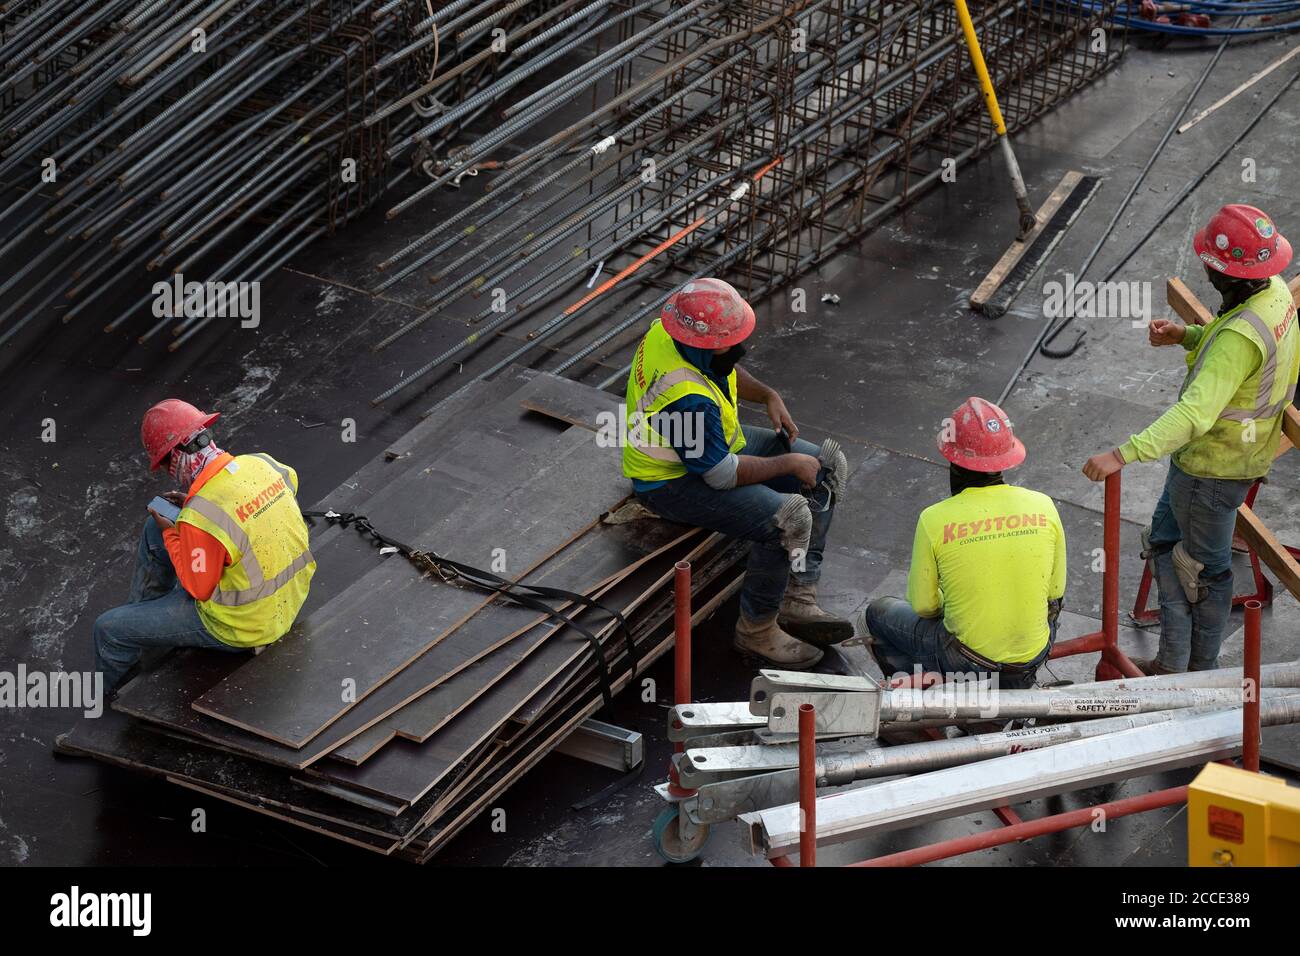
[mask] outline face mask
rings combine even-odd
[[[210,439],[205,444],[190,453],[178,447],[172,453],[169,465],[169,475],[184,489],[188,489],[194,479],[206,466],[222,452]]]
[[[744,344],[738,344],[721,353],[716,353],[712,356],[710,366],[711,371],[720,377],[728,377],[746,352]]]
[[[1227,296],[1234,286],[1234,279],[1207,266],[1206,271],[1210,283],[1221,296]]]

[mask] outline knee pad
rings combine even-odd
[[[810,539],[812,527],[812,514],[807,499],[801,495],[793,494],[786,496],[785,500],[774,515],[772,520],[781,533],[781,544],[792,557],[798,552],[806,554]]]
[[[1180,540],[1173,548],[1171,554],[1176,575],[1183,589],[1189,604],[1196,604],[1205,598],[1209,588],[1201,579],[1200,575],[1204,568],[1204,564],[1192,558]]]
[[[817,455],[819,461],[827,472],[826,482],[832,493],[834,501],[841,498],[849,476],[846,457],[839,442],[832,438],[828,438],[823,443]]]

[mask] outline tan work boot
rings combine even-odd
[[[824,652],[791,636],[780,628],[775,615],[761,621],[748,618],[742,612],[736,626],[733,646],[743,654],[755,657],[767,664],[785,669],[802,670],[810,668],[821,660]]]
[[[1146,676],[1160,676],[1178,673],[1178,671],[1166,668],[1158,663],[1157,657],[1149,659],[1134,657],[1130,657],[1131,662]]]
[[[801,641],[822,648],[838,644],[854,636],[853,624],[849,620],[837,617],[820,608],[816,599],[816,585],[800,584],[792,580],[788,584],[779,612],[778,623],[781,628]]]

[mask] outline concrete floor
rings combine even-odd
[[[460,321],[439,316],[386,353],[370,354],[369,345],[416,314],[414,284],[377,299],[357,290],[371,265],[433,220],[385,221],[378,211],[300,257],[264,287],[262,328],[233,331],[207,348],[166,352],[70,325],[44,340],[7,374],[0,420],[0,594],[7,612],[0,628],[0,668],[85,669],[91,665],[89,637],[93,617],[122,599],[142,506],[157,487],[141,467],[136,428],[145,407],[171,393],[223,410],[218,440],[232,450],[265,449],[298,467],[304,501],[316,500],[417,421],[420,412],[518,343],[505,337],[403,400],[373,410],[368,398],[466,333]],[[1078,267],[1210,57],[1211,47],[1145,51],[1132,44],[1119,68],[1017,137],[1017,152],[1038,202],[1069,168],[1103,177],[1102,189],[1010,313],[993,322],[967,312],[965,298],[1013,237],[1013,208],[1000,164],[986,157],[798,284],[807,291],[808,313],[791,313],[787,293],[763,303],[747,366],[784,395],[809,437],[838,436],[849,445],[857,472],[832,534],[824,591],[832,607],[848,612],[901,581],[917,511],[946,493],[947,480],[932,443],[938,421],[969,394],[996,398],[1043,326],[1041,283]],[[207,834],[189,832],[192,795],[93,763],[52,758],[49,743],[74,720],[71,712],[17,710],[0,723],[0,863],[370,863],[374,857],[233,808],[210,806]],[[1101,578],[1088,570],[1101,536],[1100,491],[1078,472],[1089,453],[1113,446],[1152,420],[1175,396],[1183,367],[1179,350],[1152,350],[1126,320],[1089,320],[1084,347],[1065,361],[1035,357],[1006,406],[1031,454],[1014,479],[1056,497],[1070,542],[1069,626],[1080,633],[1096,628]],[[652,790],[668,754],[662,708],[623,700],[616,719],[647,734],[648,765],[641,777],[590,810],[569,807],[610,784],[615,775],[557,755],[506,795],[507,833],[474,823],[437,861],[479,865],[656,864],[648,833],[660,806]],[[1190,235],[1223,201],[1249,202],[1267,209],[1284,232],[1300,236],[1300,196],[1282,178],[1300,147],[1300,95],[1280,104],[1149,240],[1116,279],[1152,282],[1156,316],[1163,313],[1163,282],[1176,274],[1213,305],[1211,292],[1190,252]],[[963,858],[965,864],[1181,864],[1185,854],[1183,813],[1163,811],[1115,821],[1105,834],[1073,832]],[[1290,74],[1284,68],[1168,146],[1097,263],[1127,246]],[[739,699],[752,674],[730,653],[722,614],[700,639],[695,683],[702,700]],[[1140,569],[1135,544],[1164,475],[1161,465],[1126,468],[1121,603],[1131,602]],[[835,849],[823,862],[841,862],[996,825],[988,812]],[[1300,471],[1284,459],[1260,499],[1260,512],[1283,540],[1300,540]],[[1196,103],[1210,103],[1287,48],[1282,39],[1229,48]],[[1300,622],[1293,599],[1283,597],[1265,614],[1265,661],[1293,658]],[[1105,787],[1019,808],[1025,817],[1182,782],[1185,772]],[[763,864],[745,853],[738,826],[718,827],[704,865]],[[598,380],[627,362],[627,350],[607,356],[587,380]],[[1052,667],[1057,676],[1083,677],[1092,663],[1078,658]],[[1149,652],[1155,636],[1126,631],[1126,647]],[[339,442],[339,421],[356,420],[356,443]],[[57,421],[57,442],[40,441],[45,418]],[[475,198],[472,188],[445,201],[448,210]],[[1240,181],[1246,158],[1256,161],[1256,182]],[[537,350],[538,367],[551,368],[550,352]],[[820,304],[822,292],[838,293],[839,305]],[[663,664],[652,674],[668,687]]]

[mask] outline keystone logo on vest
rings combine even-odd
[[[1272,330],[1276,341],[1280,342],[1282,338],[1293,322],[1296,318],[1297,310],[1294,303],[1289,306],[1282,322],[1275,325]]]
[[[1051,281],[1044,284],[1043,290],[1046,297],[1043,304],[1044,317],[1051,320],[1063,317],[1092,318],[1126,318],[1132,320],[1133,327],[1145,327],[1152,318],[1152,295],[1150,283],[1138,281],[1122,282],[1104,282],[1077,281],[1072,273],[1066,273],[1064,282]]]
[[[241,318],[241,328],[256,328],[260,323],[260,282],[254,281],[219,282],[185,282],[182,273],[175,273],[169,281],[157,281],[151,289],[155,297],[152,311],[156,318]]]
[[[50,926],[61,928],[130,927],[134,936],[148,936],[151,931],[151,911],[152,895],[148,893],[82,893],[77,885],[73,885],[68,893],[57,893],[51,896]]]
[[[286,486],[284,478],[279,478],[260,492],[257,496],[241,505],[237,508],[235,513],[238,520],[242,523],[276,501],[285,490]]]
[[[944,526],[943,544],[968,538],[974,540],[974,536],[986,536],[993,532],[1002,533],[1010,531],[1048,526],[1047,514],[1037,514],[1022,514],[1000,515],[970,522],[951,522]]]

